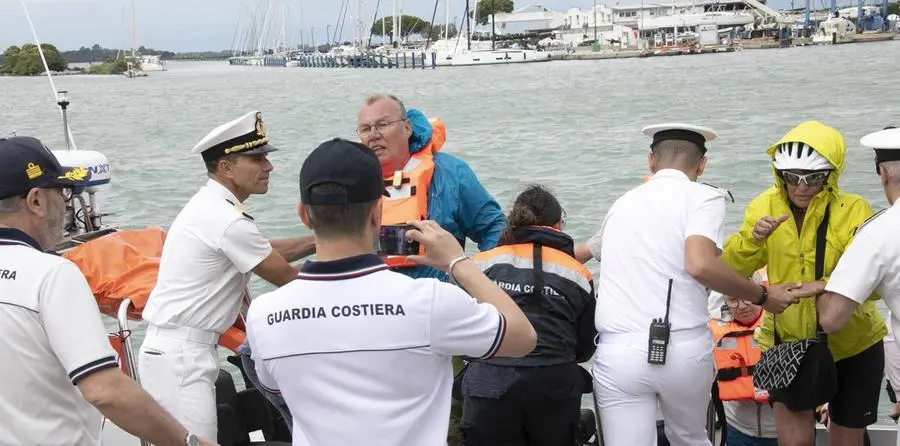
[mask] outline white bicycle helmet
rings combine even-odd
[[[781,170],[797,169],[800,170],[833,170],[834,166],[820,154],[807,144],[800,142],[788,142],[780,145],[775,152],[774,159],[774,169]]]

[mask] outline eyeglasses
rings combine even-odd
[[[60,194],[62,195],[65,202],[69,202],[72,198],[74,194],[73,188],[69,187],[61,187],[63,188],[59,188]]]
[[[63,198],[64,202],[68,202],[73,198],[74,192],[72,187],[62,186],[57,187],[39,187],[40,189],[57,191]],[[25,199],[30,191],[30,190],[19,197]]]
[[[807,174],[798,174],[786,171],[782,171],[781,176],[786,183],[793,186],[799,185],[801,181],[805,183],[810,187],[818,187],[824,185],[831,171],[815,172]]]
[[[370,135],[370,134],[374,129],[379,135],[383,135],[390,127],[392,125],[398,122],[402,122],[408,120],[405,118],[401,118],[391,121],[379,121],[372,125],[361,125],[357,127],[356,132],[360,138],[364,138]]]

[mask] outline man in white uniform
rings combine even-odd
[[[473,261],[464,255],[458,240],[433,221],[414,221],[405,236],[425,246],[426,257],[410,256],[411,260],[447,272],[462,288],[430,278],[414,279],[391,270],[374,252],[381,228],[383,181],[380,164],[374,152],[360,143],[337,139],[320,144],[304,161],[300,174],[301,204],[298,210],[302,220],[316,235],[317,261],[304,263],[295,281],[275,291],[258,297],[250,306],[247,320],[248,336],[260,381],[268,390],[282,394],[293,414],[293,445],[298,446],[399,446],[444,446],[447,441],[453,375],[450,357],[458,355],[487,358],[497,355],[521,357],[533,350],[537,338],[534,329],[513,300],[481,272]]]
[[[85,168],[62,168],[53,154],[36,139],[28,137],[0,138],[0,340],[0,354],[4,368],[0,382],[0,443],[23,445],[99,445],[101,413],[130,433],[159,445],[188,445],[205,444],[192,435],[133,381],[120,371],[88,283],[75,264],[62,257],[43,252],[56,246],[62,237],[67,198],[71,198],[72,187],[91,177]]]
[[[242,295],[252,272],[278,287],[293,279],[296,271],[289,263],[312,252],[312,236],[270,242],[263,237],[252,218],[244,210],[241,203],[252,194],[266,194],[272,165],[266,155],[275,150],[270,144],[259,112],[251,112],[213,130],[193,148],[192,154],[201,154],[210,179],[190,200],[175,219],[167,235],[161,258],[158,280],[143,312],[143,319],[149,323],[146,336],[140,350],[139,369],[143,387],[193,432],[208,438],[217,438],[217,421],[214,386],[220,365],[215,349],[220,335],[234,323],[241,307]]]
[[[648,181],[623,195],[611,207],[596,235],[577,249],[576,256],[583,262],[593,257],[602,263],[597,281],[598,296],[595,322],[599,333],[593,368],[595,390],[605,443],[610,446],[645,446],[657,443],[655,426],[657,405],[662,412],[667,439],[674,445],[708,445],[705,421],[715,369],[712,354],[712,342],[708,327],[708,288],[761,305],[771,311],[779,312],[798,299],[786,293],[786,287],[765,287],[741,277],[718,258],[722,248],[727,192],[695,181],[706,165],[706,143],[717,136],[711,129],[686,124],[664,124],[644,128],[642,132],[653,138],[649,160],[652,176]],[[652,354],[647,353],[651,344],[657,347]]]

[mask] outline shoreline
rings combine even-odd
[[[588,50],[576,51],[572,53],[554,55],[550,58],[555,61],[582,60],[601,60],[684,55],[714,54],[748,50],[774,49],[807,46],[816,46],[839,45],[900,40],[900,33],[877,32],[855,34],[851,41],[835,43],[814,43],[811,38],[797,38],[781,41],[770,39],[751,39],[739,41],[729,45],[709,45],[698,48],[681,48],[677,47],[661,48],[655,48],[644,50],[632,49],[592,51]]]
[[[570,61],[603,60],[678,56],[727,53],[746,50],[759,50],[814,46],[842,45],[860,43],[895,41],[900,41],[900,33],[882,32],[865,32],[852,35],[852,40],[843,42],[831,43],[817,43],[806,37],[788,39],[781,41],[770,39],[751,39],[735,42],[731,44],[710,45],[699,47],[671,47],[653,48],[644,50],[632,49],[609,49],[594,51],[586,48],[569,53],[559,54],[554,54],[550,57],[551,61]],[[124,73],[92,73],[86,70],[70,70],[60,72],[50,72],[51,76],[120,76]],[[165,60],[169,62],[226,62],[228,57],[206,58],[175,58]],[[46,76],[46,72],[30,75],[19,75],[4,73],[0,73],[0,77],[41,77]],[[84,64],[93,65],[93,62],[80,62],[76,64]]]

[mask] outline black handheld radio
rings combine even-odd
[[[673,279],[669,279],[666,306],[666,311],[664,319],[654,319],[651,324],[649,334],[648,356],[647,361],[651,364],[664,365],[666,361],[667,347],[669,342],[671,326],[668,320],[671,298]]]

